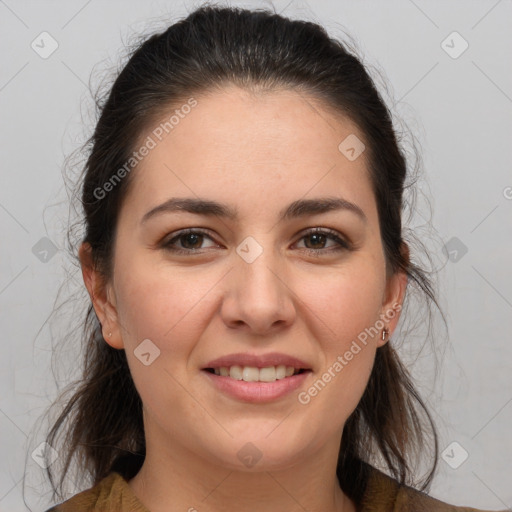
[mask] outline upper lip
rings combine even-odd
[[[218,358],[207,363],[203,369],[210,368],[230,367],[235,365],[262,368],[281,365],[291,366],[297,369],[303,369],[307,370],[311,369],[309,365],[303,361],[295,357],[280,353],[269,353],[260,355],[244,353],[237,353],[233,354],[227,355]]]

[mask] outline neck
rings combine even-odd
[[[337,446],[327,446],[320,452],[316,452],[315,456],[285,468],[275,469],[269,468],[256,470],[257,465],[252,469],[244,471],[230,469],[217,463],[216,461],[203,458],[183,447],[173,445],[171,449],[158,449],[149,442],[146,447],[146,458],[141,470],[128,484],[142,503],[153,512],[162,512],[172,510],[181,510],[191,512],[219,512],[227,510],[238,510],[256,512],[298,512],[311,511],[334,512],[356,512],[356,506],[341,490],[336,476]]]

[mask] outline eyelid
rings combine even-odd
[[[213,237],[207,229],[201,228],[186,228],[173,232],[170,237],[166,235],[158,245],[159,245],[165,248],[169,246],[174,241],[185,235],[190,234],[199,234],[209,238],[216,243]],[[201,250],[182,250],[190,253],[197,253]]]
[[[297,240],[294,245],[309,235],[316,234],[324,235],[329,239],[334,241],[337,245],[336,247],[316,249],[302,248],[303,251],[316,256],[321,256],[335,252],[346,251],[353,249],[353,244],[347,237],[334,229],[317,226],[318,227],[308,228],[300,233]],[[172,253],[192,255],[199,254],[204,254],[204,249],[182,249],[172,247],[171,243],[176,241],[181,237],[188,234],[199,234],[208,238],[217,244],[214,238],[206,228],[184,228],[184,229],[173,232],[171,237],[164,237],[163,241],[158,244],[162,248]]]
[[[299,239],[300,240],[306,236],[317,233],[324,235],[333,240],[343,247],[348,250],[352,247],[352,243],[350,241],[347,237],[336,230],[329,228],[317,227],[309,228],[305,231],[301,232]],[[318,250],[314,252],[319,252]]]

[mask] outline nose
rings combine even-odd
[[[229,328],[244,330],[248,333],[256,335],[270,335],[293,324],[296,313],[293,291],[287,278],[284,266],[272,250],[267,248],[252,262],[247,261],[236,253],[234,267],[226,277],[225,291],[221,309],[221,315],[224,322]]]

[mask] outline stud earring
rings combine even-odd
[[[387,329],[383,329],[381,339],[383,341],[385,341],[386,337],[388,336],[389,332]]]

